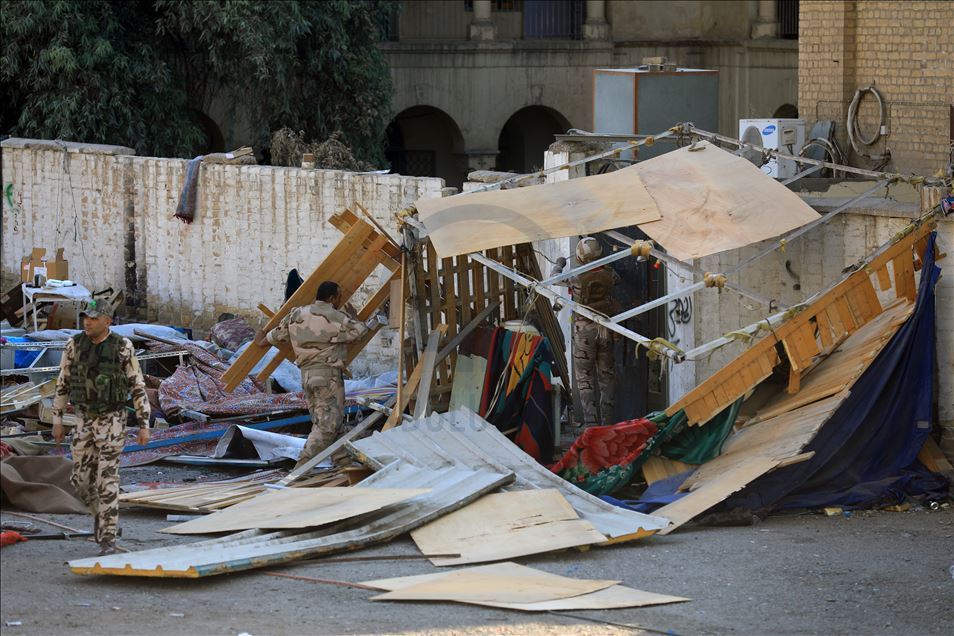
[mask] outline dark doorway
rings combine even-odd
[[[385,154],[394,173],[410,176],[427,176],[443,178],[448,186],[461,187],[465,177],[463,138],[459,128],[451,117],[439,109],[428,106],[416,106],[400,112],[387,128],[387,146]]]
[[[511,116],[502,128],[498,141],[497,170],[526,173],[543,168],[544,153],[554,141],[554,135],[566,132],[570,127],[568,120],[556,110],[543,106],[531,106],[519,110]]]

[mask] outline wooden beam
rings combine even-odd
[[[447,325],[441,324],[429,334],[422,361],[423,365],[415,404],[414,419],[419,419],[426,417],[429,405],[429,399],[431,384],[433,378],[435,366],[437,362],[438,348],[441,338],[447,331]]]

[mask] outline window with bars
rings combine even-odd
[[[502,12],[512,12],[519,11],[523,8],[520,5],[522,4],[521,0],[492,0],[492,10]],[[464,7],[466,12],[472,12],[474,1],[472,0],[464,0]]]
[[[777,0],[778,32],[779,38],[786,39],[798,39],[799,13],[799,0]]]

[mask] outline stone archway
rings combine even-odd
[[[514,113],[503,126],[498,141],[497,170],[527,173],[543,167],[544,153],[554,141],[554,135],[566,132],[570,127],[569,121],[559,112],[549,107],[536,105],[523,108]]]
[[[429,176],[443,178],[447,186],[461,187],[466,174],[463,136],[456,122],[445,112],[432,106],[421,105],[402,110],[387,127],[387,147],[385,153],[393,172],[409,176]]]
[[[786,103],[778,107],[773,114],[773,118],[792,119],[798,119],[798,110],[796,106],[792,104]]]

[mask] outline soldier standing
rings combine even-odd
[[[613,335],[604,327],[580,315],[574,315],[573,332],[573,354],[574,376],[580,394],[583,427],[614,424],[614,395],[615,389]],[[613,315],[617,303],[612,294],[617,274],[605,265],[578,275],[569,281],[574,301],[606,315]],[[582,265],[602,257],[602,248],[595,238],[587,237],[580,240],[576,248],[577,265]]]
[[[136,417],[140,425],[138,444],[146,444],[150,438],[149,425],[150,409],[141,372],[131,340],[110,332],[111,315],[101,312],[95,300],[88,303],[82,312],[84,331],[69,339],[63,355],[53,405],[53,437],[58,444],[65,436],[61,417],[69,400],[76,411],[77,421],[72,440],[72,465],[71,481],[81,498],[93,514],[95,539],[101,547],[100,556],[115,553],[119,507],[119,458],[125,443],[125,432],[127,420],[126,403],[131,391]]]
[[[341,303],[340,285],[331,281],[325,281],[318,287],[316,303],[292,309],[273,330],[267,333],[260,329],[255,340],[260,346],[289,342],[295,354],[297,364],[302,372],[302,383],[313,425],[312,430],[299,457],[296,467],[304,464],[338,439],[342,433],[345,394],[343,376],[348,345],[366,334],[376,317],[363,324],[339,310]]]

